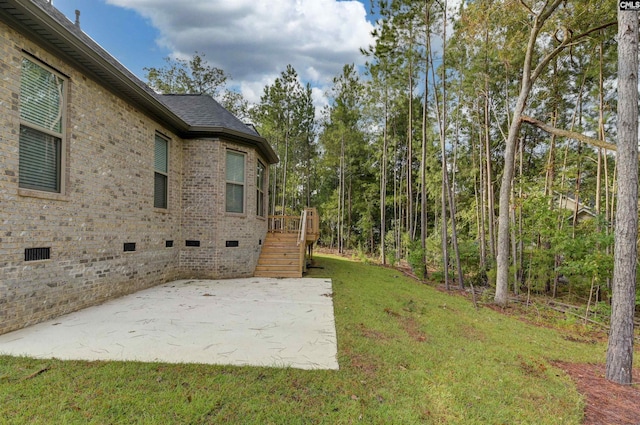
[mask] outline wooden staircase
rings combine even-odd
[[[305,252],[308,246],[311,254],[313,244],[319,239],[319,218],[315,208],[306,208],[301,216],[287,216],[283,215],[269,216],[269,229],[262,248],[258,263],[254,272],[254,276],[263,277],[285,277],[300,278],[306,270],[306,263]]]
[[[304,261],[304,246],[300,247],[298,244],[298,235],[295,233],[279,233],[269,232],[266,236],[254,275],[261,277],[302,277],[302,264]]]

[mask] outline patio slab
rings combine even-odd
[[[292,279],[259,278],[216,280],[184,280],[167,283],[0,336],[0,354],[47,358],[83,360],[104,360],[286,367],[305,369],[338,369],[337,354],[337,342],[333,309],[331,280],[310,278]]]

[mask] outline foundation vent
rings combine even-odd
[[[40,248],[29,248],[25,249],[24,257],[25,261],[31,261],[46,260],[50,259],[50,255],[51,247],[42,247]]]

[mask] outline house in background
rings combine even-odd
[[[0,334],[174,279],[247,277],[253,275],[269,225],[266,213],[269,166],[279,160],[269,143],[250,126],[245,125],[207,95],[158,95],[126,69],[46,0],[0,0]]]
[[[571,212],[569,218],[572,222],[575,216],[576,222],[579,223],[592,218],[596,217],[594,210],[586,204],[577,201],[574,195],[569,195],[556,192],[555,191],[554,196],[557,206]]]

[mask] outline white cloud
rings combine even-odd
[[[264,88],[268,85],[272,84],[279,75],[273,74],[266,74],[261,79],[253,80],[246,80],[238,82],[236,81],[231,81],[231,87],[241,93],[245,99],[251,103],[257,103],[260,101],[260,97],[264,94]]]
[[[316,118],[321,118],[323,110],[325,107],[329,106],[329,101],[327,95],[326,95],[328,87],[321,88],[313,87],[312,90],[312,97],[314,105],[316,109]]]
[[[105,0],[110,4],[134,10],[149,20],[160,32],[158,44],[169,49],[175,57],[189,57],[196,51],[203,53],[211,64],[221,68],[231,75],[232,81],[251,102],[258,100],[265,85],[270,83],[291,63],[302,79],[316,86],[327,84],[348,63],[362,64],[363,60],[358,50],[374,42],[371,36],[372,24],[366,20],[366,9],[360,1],[309,0]]]

